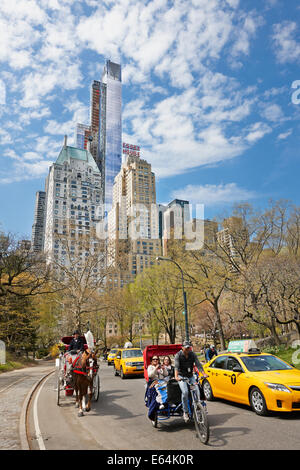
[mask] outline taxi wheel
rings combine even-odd
[[[121,368],[120,373],[121,379],[123,379],[123,381],[126,377],[126,375],[124,373],[123,368]]]
[[[117,376],[119,375],[115,367],[114,368],[114,375]]]
[[[250,403],[253,410],[257,414],[261,416],[265,416],[269,413],[268,412],[266,404],[265,399],[262,393],[257,387],[253,387],[250,392]]]
[[[210,383],[209,384],[208,380],[204,380],[203,384],[202,386],[203,390],[206,400],[211,401],[215,400],[214,399],[213,392]]]

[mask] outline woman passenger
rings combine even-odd
[[[161,366],[158,356],[153,356],[151,360],[151,364],[148,366],[147,371],[149,379],[153,381],[153,385],[155,387],[157,394],[156,401],[160,404],[159,409],[165,408],[163,404],[167,399],[166,380],[165,380],[168,375],[168,371],[165,366]],[[151,383],[150,387],[152,386]]]
[[[169,380],[172,378],[174,378],[174,367],[172,364],[171,359],[169,356],[165,356],[163,360],[163,365],[166,370],[167,370],[168,374],[166,378],[164,379],[168,381]]]

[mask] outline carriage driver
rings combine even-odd
[[[183,415],[184,421],[187,422],[189,421],[188,408],[188,387],[186,382],[181,379],[187,378],[190,384],[195,384],[196,380],[193,374],[194,365],[202,372],[203,376],[206,376],[204,372],[203,368],[197,356],[192,350],[192,344],[188,341],[184,341],[181,349],[175,356],[175,378],[178,382],[181,390],[182,395]],[[197,386],[196,390],[197,390],[198,397],[200,400],[200,392]]]
[[[80,352],[82,353],[84,350],[84,342],[82,338],[80,338],[80,332],[76,329],[73,334],[73,337],[69,345],[68,350],[67,368],[67,372],[64,385],[71,384],[73,380],[72,376],[73,366],[73,362],[75,359],[76,355]]]
[[[69,345],[68,351],[70,352],[75,350],[78,354],[78,352],[83,352],[84,350],[84,342],[82,338],[80,338],[80,334],[78,330],[75,330],[73,334],[73,336],[74,336]]]

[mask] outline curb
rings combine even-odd
[[[27,437],[27,413],[29,405],[29,404],[34,393],[41,383],[43,381],[50,375],[54,373],[55,369],[54,370],[49,373],[48,373],[38,380],[32,387],[26,396],[23,403],[20,415],[19,428],[19,433],[21,444],[21,450],[30,450],[30,449]]]

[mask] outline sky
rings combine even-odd
[[[76,122],[89,124],[90,87],[93,80],[100,80],[105,61],[109,59],[122,65],[122,111],[123,141],[141,146],[141,156],[151,163],[156,176],[157,202],[166,203],[176,198],[188,200],[194,205],[204,203],[204,216],[208,219],[229,211],[234,203],[249,202],[255,207],[265,207],[269,200],[287,199],[300,206],[299,181],[300,145],[300,4],[298,0],[75,0],[0,0],[0,228],[26,238],[31,237],[36,191],[43,190],[49,166],[56,160],[63,143],[63,136],[68,134],[68,145],[73,145]]]

